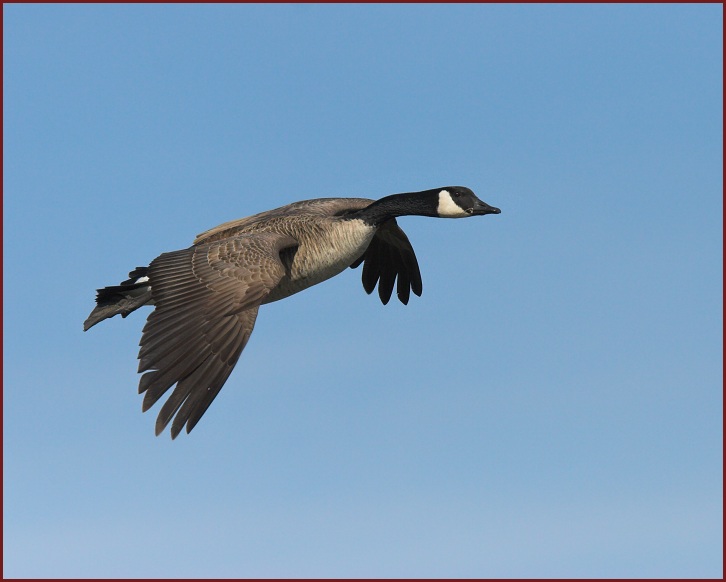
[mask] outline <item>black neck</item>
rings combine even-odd
[[[395,194],[384,197],[374,202],[365,208],[345,217],[351,219],[359,219],[373,226],[377,226],[388,220],[399,216],[412,215],[437,217],[438,194],[439,190],[427,190],[420,192]]]

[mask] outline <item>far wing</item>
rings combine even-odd
[[[408,304],[411,289],[416,295],[420,296],[422,292],[422,282],[419,268],[414,251],[408,238],[404,232],[397,224],[396,219],[391,219],[382,224],[377,231],[364,254],[351,264],[351,268],[356,268],[363,262],[362,280],[365,291],[370,295],[378,283],[379,296],[384,306],[390,299],[396,279],[397,296],[403,304]]]
[[[285,267],[280,259],[280,250],[297,246],[297,241],[291,237],[272,233],[255,233],[162,254],[150,264],[148,271],[155,308],[144,327],[139,355],[139,372],[145,372],[139,382],[139,393],[145,393],[142,410],[147,411],[175,383],[175,388],[160,410],[156,424],[156,435],[160,434],[174,416],[170,434],[175,438],[186,423],[186,432],[191,431],[219,392],[233,369],[252,332],[260,303],[285,275]]]

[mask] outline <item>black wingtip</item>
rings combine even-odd
[[[170,431],[172,441],[173,440],[175,440],[178,435],[179,435],[181,431],[181,427],[175,427],[173,425]]]
[[[164,422],[162,418],[158,417],[156,422],[155,425],[155,436],[159,436],[164,430],[166,428],[167,422]],[[172,439],[174,439],[176,435],[174,433],[172,429]]]

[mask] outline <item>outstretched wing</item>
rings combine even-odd
[[[291,237],[272,233],[253,233],[160,255],[149,265],[148,274],[155,308],[144,327],[139,352],[139,372],[145,372],[139,382],[139,393],[145,393],[142,410],[147,411],[175,383],[175,388],[160,410],[156,424],[156,435],[160,434],[174,416],[170,434],[175,438],[186,423],[186,431],[190,432],[210,405],[228,378],[252,332],[260,303],[287,272],[280,258],[280,250],[297,246],[298,242]]]
[[[365,291],[370,295],[378,283],[378,292],[383,305],[387,304],[390,299],[396,279],[397,296],[403,304],[408,304],[411,289],[416,295],[420,296],[422,292],[422,282],[419,268],[415,254],[410,242],[403,230],[398,226],[395,219],[390,219],[379,227],[364,254],[351,264],[351,268],[357,268],[363,261],[362,281]]]

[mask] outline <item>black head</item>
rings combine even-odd
[[[346,219],[359,219],[369,224],[377,226],[392,218],[400,216],[424,216],[448,218],[461,218],[478,215],[493,214],[499,214],[500,210],[487,204],[478,198],[469,188],[458,186],[452,186],[416,192],[412,192],[390,195],[378,200],[361,210],[347,214]]]
[[[478,215],[497,214],[501,213],[500,209],[491,206],[481,200],[475,195],[471,189],[460,186],[453,186],[438,189],[437,193],[438,197],[437,214],[439,217],[452,218],[460,218]]]

